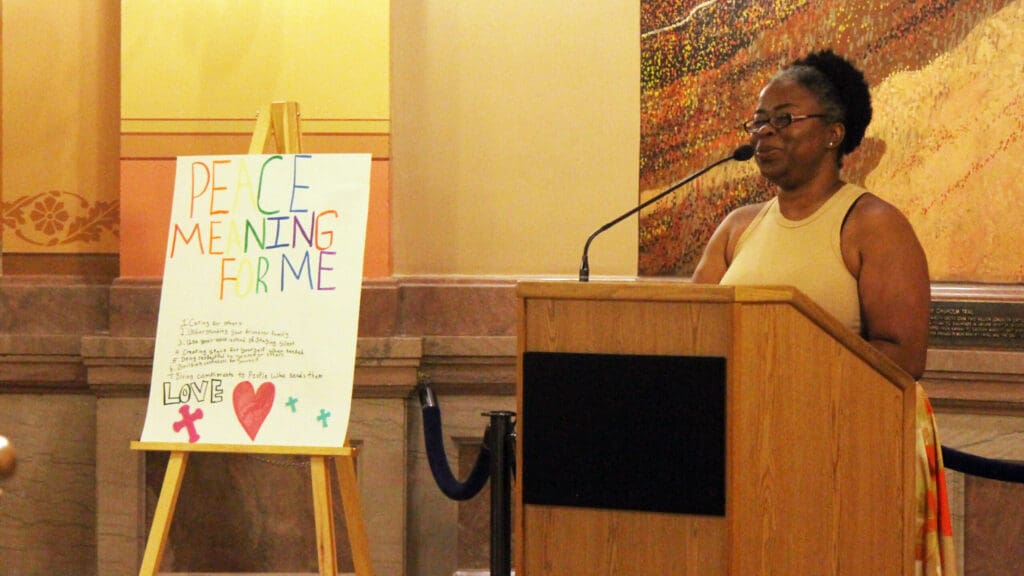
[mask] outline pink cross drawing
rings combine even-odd
[[[203,418],[203,412],[201,408],[190,413],[190,406],[186,404],[179,408],[179,412],[182,416],[182,420],[174,423],[173,428],[174,432],[178,432],[183,428],[187,429],[189,436],[189,443],[195,443],[201,438],[196,429],[194,421]]]

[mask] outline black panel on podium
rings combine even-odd
[[[726,359],[711,357],[529,352],[523,354],[523,417],[527,423],[521,431],[524,504],[535,504],[725,516],[725,457]]]

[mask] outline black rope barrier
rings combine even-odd
[[[1024,463],[985,458],[945,446],[942,449],[943,462],[945,467],[966,474],[1011,483],[1024,483]]]
[[[490,451],[485,443],[482,447],[472,470],[466,480],[460,483],[451,470],[444,448],[443,431],[440,411],[432,392],[428,387],[424,386],[420,390],[426,453],[430,469],[439,488],[448,498],[458,501],[468,500],[478,494],[488,479],[490,468]]]
[[[478,494],[487,481],[491,480],[491,547],[490,576],[511,576],[511,481],[514,474],[515,451],[514,412],[498,411],[483,413],[490,418],[490,423],[485,432],[483,445],[472,470],[466,480],[461,483],[453,474],[445,452],[440,409],[432,391],[426,383],[420,383],[419,393],[424,425],[424,438],[428,461],[433,476],[442,493],[454,500],[467,500]]]

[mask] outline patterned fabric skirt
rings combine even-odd
[[[958,570],[954,545],[951,516],[948,500],[947,485],[940,444],[932,407],[922,387],[918,382],[916,418],[917,424],[915,489],[917,538],[915,549],[915,571],[917,576],[955,576]]]

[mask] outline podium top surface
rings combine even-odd
[[[573,280],[544,280],[524,281],[517,283],[517,295],[527,298],[535,297],[576,299],[590,299],[715,302],[792,302],[817,306],[793,286],[730,286],[711,284],[696,284],[686,280],[671,280],[663,279],[649,280],[641,279],[631,280],[620,280],[581,282]]]
[[[672,302],[754,305],[778,305],[791,306],[836,340],[903,389],[914,385],[914,379],[894,362],[836,319],[794,286],[728,286],[708,284],[695,284],[687,280],[659,279],[630,279],[583,282],[572,280],[532,280],[517,283],[516,292],[519,299],[580,300]]]

